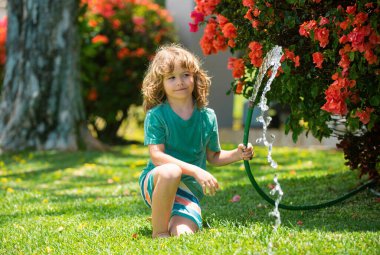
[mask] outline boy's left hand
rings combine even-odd
[[[242,160],[251,160],[253,158],[254,154],[253,147],[251,143],[247,143],[249,144],[246,147],[244,144],[240,144],[238,145],[238,149],[239,155]]]

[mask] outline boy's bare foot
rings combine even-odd
[[[152,236],[154,239],[157,238],[166,238],[171,237],[169,233],[167,232],[162,232],[164,233],[159,233]]]

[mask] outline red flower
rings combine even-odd
[[[248,10],[245,15],[244,18],[249,20],[252,21],[253,20],[252,13],[252,9],[248,9]]]
[[[341,59],[339,63],[338,64],[339,66],[343,68],[344,71],[347,71],[350,65],[350,60],[348,55],[346,54],[342,54],[341,57]]]
[[[243,0],[242,2],[243,6],[244,6],[248,7],[253,8],[255,4],[254,0]]]
[[[217,15],[217,22],[219,23],[220,27],[222,27],[228,23],[229,22],[227,18],[222,15]]]
[[[371,45],[376,46],[374,45],[380,44],[380,36],[376,34],[377,33],[373,30],[370,35],[369,37],[369,41]]]
[[[261,11],[257,8],[255,8],[253,12],[253,14],[256,18],[257,17],[260,15]]]
[[[294,52],[290,51],[289,49],[285,49],[285,54],[283,55],[287,58],[285,59],[291,59],[289,60],[294,61],[295,56]]]
[[[127,48],[123,48],[119,50],[117,54],[118,59],[123,59],[127,57],[129,54],[130,56],[130,50]]]
[[[228,69],[232,70],[232,74],[234,78],[239,78],[244,75],[245,66],[244,64],[244,60],[242,59],[230,57],[228,61]]]
[[[215,20],[210,18],[204,30],[204,32],[203,36],[200,41],[200,45],[204,54],[207,55],[217,53],[217,49],[215,47],[213,43],[215,36],[216,38],[217,32],[217,24]]]
[[[360,52],[364,52],[365,48],[364,42],[365,38],[365,37],[370,35],[371,31],[370,25],[366,25],[368,26],[363,26],[359,28],[360,27],[355,27],[348,35],[348,40],[352,43],[352,47]]]
[[[356,5],[352,6],[347,6],[346,11],[347,14],[349,14],[353,15],[356,11]]]
[[[104,35],[96,35],[96,36],[92,38],[92,43],[96,44],[97,43],[103,44],[107,44],[109,41],[108,37]]]
[[[342,55],[344,54],[352,51],[352,48],[350,44],[345,44],[344,47],[339,50],[339,54]]]
[[[199,28],[198,29],[198,24],[188,23],[190,28],[190,32],[194,32],[193,33],[197,32]]]
[[[146,27],[145,29],[144,25],[146,22],[145,18],[144,17],[134,16],[132,19],[132,21],[135,25],[134,29],[136,33],[137,32],[144,33],[146,31]]]
[[[325,47],[326,47],[329,42],[329,30],[326,28],[317,28],[314,30],[315,34],[315,40],[319,41],[320,43],[320,47],[324,48]]]
[[[319,26],[323,26],[324,25],[329,24],[329,19],[325,17],[321,17],[320,21],[319,22]]]
[[[195,24],[197,24],[204,21],[204,14],[200,12],[198,12],[194,10],[194,11],[191,12],[190,16],[193,20]]]
[[[244,84],[244,82],[240,81],[238,81],[235,91],[235,94],[241,94],[243,90]]]
[[[237,30],[233,24],[232,23],[228,23],[223,26],[222,31],[225,37],[229,39],[233,39],[237,37]]]
[[[298,56],[296,56],[294,60],[295,66],[295,67],[299,67],[300,65],[300,57]]]
[[[359,12],[361,13],[358,13],[355,17],[353,24],[357,25],[361,25],[362,24],[366,21],[367,21],[368,17],[368,14],[363,12]]]
[[[365,125],[369,123],[371,114],[372,111],[373,113],[374,109],[369,107],[366,107],[364,111],[362,110],[361,109],[356,112],[355,117],[359,117],[360,121],[364,124],[365,124]]]
[[[141,57],[146,54],[146,53],[145,49],[140,47],[141,48],[137,48],[133,53],[133,56]]]
[[[286,60],[287,59],[291,60],[290,61],[294,62],[295,67],[298,67],[300,64],[300,58],[299,56],[295,56],[294,52],[289,50],[289,49],[286,48],[284,51],[285,51],[283,56],[282,57],[280,61],[282,62]]]
[[[321,69],[322,68],[322,64],[324,60],[324,58],[323,54],[319,52],[316,52],[312,54],[313,62],[316,66],[316,67]]]
[[[314,20],[309,20],[311,21],[306,21],[302,24],[300,26],[299,30],[299,34],[306,37],[309,37],[309,33],[310,31],[315,29],[317,25],[317,22]]]
[[[207,0],[209,1],[201,0],[195,0],[197,8],[196,6],[196,9],[197,11],[205,15],[205,16],[209,15],[213,13],[216,7],[220,2],[222,0]]]
[[[98,24],[99,23],[95,20],[91,19],[88,21],[88,25],[93,28],[97,26]]]
[[[90,90],[87,95],[87,99],[90,101],[96,101],[98,97],[98,94],[96,89],[94,88],[90,89]]]
[[[369,64],[376,64],[378,59],[377,58],[377,57],[373,52],[371,49],[369,49],[365,51],[364,56],[366,60],[367,60]]]
[[[235,41],[232,39],[228,40],[228,43],[227,43],[230,48],[234,48],[236,45]]]
[[[114,19],[112,22],[112,27],[115,29],[119,29],[121,25],[121,21],[118,19]]]
[[[350,90],[355,86],[356,82],[355,80],[348,80],[350,79],[340,77],[338,74],[334,74],[333,77],[334,81],[325,92],[325,96],[326,102],[321,108],[321,109],[331,113],[341,115],[345,115],[348,113],[347,106],[345,100],[352,94]]]
[[[339,43],[343,44],[347,42],[348,42],[348,38],[347,35],[343,35],[341,38],[340,36]]]
[[[256,67],[260,67],[262,63],[262,45],[258,42],[254,41],[249,44],[250,51],[251,50],[249,54],[250,60],[251,58],[251,63]]]
[[[252,23],[252,27],[256,29],[259,29],[257,28],[261,25],[260,21],[256,20],[253,20]]]
[[[344,21],[339,24],[339,25],[342,30],[345,30],[351,25],[350,20],[346,20]]]
[[[5,15],[0,21],[0,58],[0,65],[4,65],[6,61],[6,52],[5,48],[7,32],[7,18]]]
[[[226,41],[223,35],[219,33],[218,33],[212,43],[213,45],[217,52],[218,51],[223,51],[227,49],[228,48],[228,44],[227,46]]]

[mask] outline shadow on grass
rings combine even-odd
[[[8,221],[17,221],[18,219],[40,217],[63,216],[67,217],[78,216],[86,218],[88,220],[93,220],[108,219],[121,218],[126,216],[130,217],[141,216],[148,211],[143,202],[133,197],[110,195],[103,196],[89,195],[62,195],[50,199],[46,207],[36,207],[31,204],[37,203],[41,204],[41,199],[32,198],[27,201],[29,205],[32,205],[33,209],[28,209],[28,212],[22,211],[4,213],[0,213],[0,225],[4,224]]]
[[[40,175],[46,173],[50,173],[67,168],[71,168],[87,163],[93,162],[97,158],[102,155],[101,152],[89,151],[81,151],[77,152],[39,152],[31,154],[27,152],[20,153],[16,154],[6,154],[1,156],[1,158],[7,167],[12,169],[8,169],[8,173],[0,176],[1,177],[15,177],[22,176],[26,178],[32,178]],[[39,167],[33,165],[41,165],[41,163],[47,165],[47,167],[43,166]],[[27,161],[27,163],[21,163],[22,160]]]
[[[317,210],[301,211],[292,211],[280,209],[282,222],[282,227],[287,227],[301,229],[317,229],[323,231],[379,231],[380,227],[380,220],[378,216],[380,205],[374,196],[367,191],[364,191],[334,206]],[[273,210],[273,206],[263,199],[250,184],[231,186],[217,193],[216,197],[206,197],[202,202],[203,214],[205,222],[205,227],[222,224],[247,225],[257,222],[274,225],[274,219],[267,215]],[[336,198],[346,193],[357,186],[360,181],[348,173],[341,173],[324,176],[316,177],[305,177],[294,179],[279,179],[284,193],[282,203],[290,205],[306,205],[322,203]],[[258,182],[264,191],[269,194],[268,182]],[[231,198],[237,194],[241,196],[241,200],[234,203],[230,202]]]
[[[107,152],[90,151],[68,152],[34,152],[30,158],[30,153],[26,152],[15,154],[6,154],[0,156],[0,161],[4,162],[5,166],[7,170],[5,174],[0,174],[0,178],[16,178],[20,177],[24,180],[32,180],[38,182],[41,175],[48,174],[67,169],[80,167],[86,164],[95,164],[100,167],[115,168],[128,168],[129,165],[135,161],[140,161],[146,157],[123,152],[119,150],[114,150]],[[98,160],[98,159],[104,157],[109,158],[106,163]],[[142,170],[144,166],[141,166],[141,161],[139,166]],[[17,161],[27,161],[23,163]]]

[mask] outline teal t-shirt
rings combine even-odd
[[[219,140],[217,122],[216,116],[213,110],[206,107],[199,109],[195,106],[191,117],[187,120],[184,120],[174,112],[167,101],[147,111],[144,126],[144,145],[155,144],[165,144],[165,153],[185,162],[195,165],[206,170],[206,149],[216,152],[221,151]],[[199,199],[203,197],[202,188],[192,176],[183,175],[182,180],[188,187]],[[156,167],[150,159],[147,165],[140,176],[140,180],[150,171]]]

